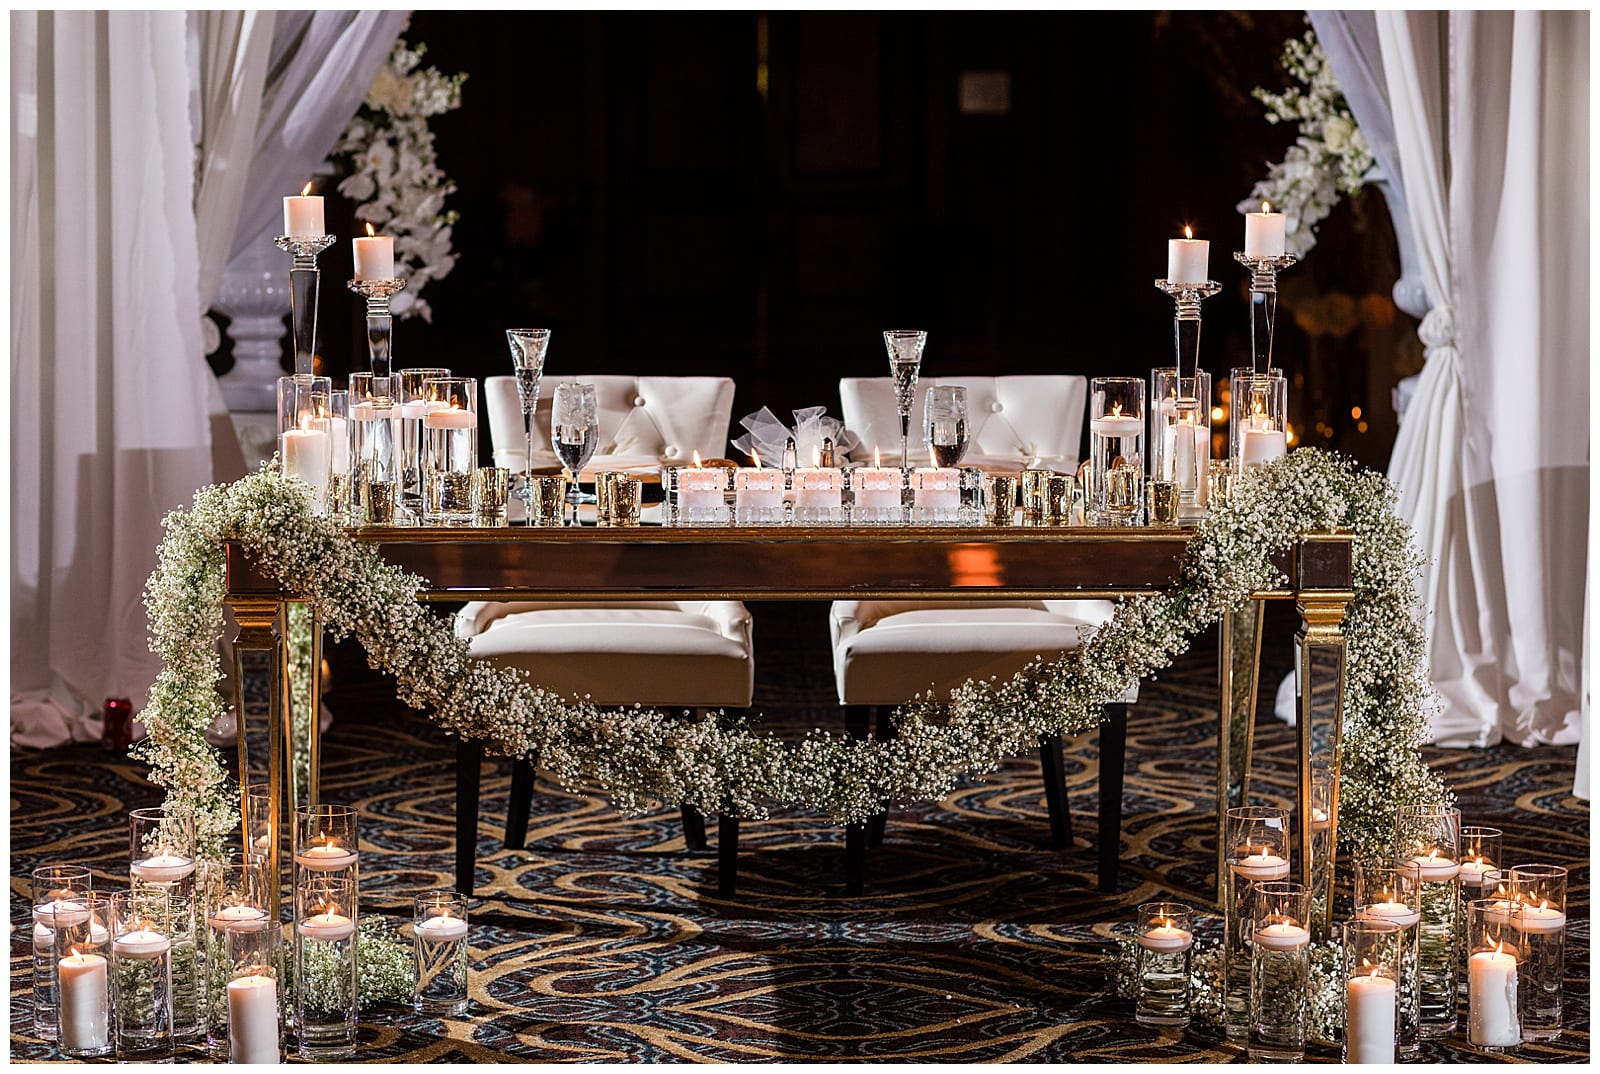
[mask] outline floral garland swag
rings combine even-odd
[[[373,546],[351,539],[334,523],[310,514],[306,486],[280,476],[274,461],[236,483],[202,489],[188,512],[172,512],[147,593],[153,648],[164,662],[143,715],[150,736],[135,748],[173,805],[193,811],[201,845],[216,850],[238,826],[237,795],[204,731],[220,710],[218,639],[224,593],[223,541],[240,540],[262,570],[313,603],[335,636],[357,635],[375,666],[395,675],[398,696],[452,734],[482,740],[493,753],[532,758],[570,789],[588,785],[611,794],[619,810],[638,813],[657,801],[761,817],[773,802],[818,809],[840,822],[863,820],[889,801],[938,801],[966,774],[986,774],[1048,733],[1080,733],[1098,724],[1104,701],[1172,663],[1197,632],[1247,603],[1250,593],[1285,584],[1270,558],[1304,534],[1344,528],[1353,533],[1354,599],[1347,612],[1340,834],[1351,859],[1374,861],[1391,854],[1394,810],[1400,804],[1448,800],[1448,791],[1419,758],[1433,696],[1425,668],[1422,630],[1413,613],[1417,557],[1386,478],[1347,459],[1308,448],[1243,474],[1230,501],[1214,505],[1190,542],[1176,586],[1169,592],[1129,598],[1082,647],[1053,661],[1037,660],[1009,680],[968,681],[945,699],[922,698],[899,709],[892,741],[853,740],[818,729],[794,745],[722,716],[693,721],[641,708],[613,712],[557,696],[528,682],[524,673],[470,659],[467,647],[416,598],[423,580],[383,561]]]

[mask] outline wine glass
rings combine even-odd
[[[925,402],[926,444],[935,467],[948,468],[957,466],[966,453],[969,445],[969,427],[966,391],[964,387],[951,385],[936,385],[929,389]]]
[[[550,337],[550,329],[508,329],[506,335],[513,359],[517,389],[524,422],[526,457],[521,495],[531,512],[533,447],[535,435],[535,415],[546,353]]]
[[[913,407],[915,387],[919,376],[922,354],[927,338],[927,332],[919,330],[888,330],[883,333],[893,379],[896,404],[901,426],[902,470],[909,470],[908,444],[910,420]]]
[[[556,386],[552,402],[551,427],[552,446],[569,476],[567,502],[570,508],[570,525],[578,525],[578,475],[594,454],[597,446],[598,431],[596,390],[594,384],[564,383]]]

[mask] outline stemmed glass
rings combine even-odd
[[[594,384],[565,383],[556,385],[552,403],[551,434],[553,448],[569,476],[567,502],[570,508],[570,525],[578,525],[578,475],[595,453],[598,437],[596,390]]]
[[[508,329],[506,334],[514,364],[516,383],[524,423],[526,453],[523,484],[521,494],[531,513],[533,499],[532,494],[533,445],[535,436],[535,417],[543,369],[550,336],[550,329]]]
[[[908,442],[910,422],[913,406],[915,387],[919,376],[922,354],[927,338],[927,332],[919,330],[887,330],[883,334],[889,359],[902,435],[902,470],[909,470]]]
[[[934,467],[949,468],[958,466],[969,446],[969,428],[966,392],[964,387],[951,385],[936,385],[928,391],[925,402],[926,442]]]

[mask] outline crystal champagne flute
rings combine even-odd
[[[901,424],[902,470],[909,470],[908,446],[910,421],[923,350],[927,339],[927,332],[919,330],[888,330],[883,333],[893,379],[896,405]]]
[[[958,466],[969,446],[969,422],[965,387],[950,385],[938,385],[930,388],[925,399],[925,418],[926,444],[935,467],[950,468]]]
[[[570,508],[570,525],[577,525],[579,496],[578,485],[579,474],[595,453],[598,437],[596,389],[593,384],[565,383],[556,385],[552,403],[551,437],[554,450],[569,476],[567,502]]]
[[[535,417],[543,369],[550,336],[550,329],[508,329],[506,334],[514,364],[517,390],[524,423],[526,456],[521,496],[530,509],[531,518],[532,494],[533,447],[535,436]]]

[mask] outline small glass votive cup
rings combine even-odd
[[[295,980],[301,984],[296,990],[295,1021],[301,1058],[324,1059],[352,1055],[356,1046],[358,993],[357,958],[358,907],[355,877],[341,872],[321,872],[302,869],[296,882],[294,940]]]
[[[1150,480],[1147,491],[1148,505],[1147,524],[1154,526],[1176,526],[1179,519],[1180,489],[1175,482],[1160,480]]]
[[[1136,937],[1138,991],[1136,1005],[1136,1020],[1143,1025],[1180,1029],[1190,1023],[1190,978],[1193,937],[1193,911],[1185,904],[1173,902],[1150,902],[1139,906]]]
[[[170,897],[156,888],[113,891],[110,906],[112,1005],[116,1049],[119,1060],[134,1062],[157,1062],[170,1059],[174,1048],[171,966]]]
[[[1308,1020],[1310,892],[1304,884],[1282,881],[1268,881],[1256,885],[1252,911],[1249,1054],[1254,1058],[1295,1062],[1303,1058]]]
[[[131,810],[129,816],[130,838],[130,875],[132,887],[155,886],[170,894],[191,894],[196,863],[193,815],[187,811],[162,807]]]
[[[467,897],[453,891],[432,891],[415,896],[413,925],[416,974],[414,1005],[418,1013],[457,1015],[466,1015],[469,1005],[468,984],[468,926]]]
[[[1043,468],[1027,468],[1020,473],[1020,492],[1024,522],[1042,525],[1048,517],[1048,491],[1049,479],[1055,475],[1053,471]]]
[[[1015,521],[1020,481],[1020,476],[1006,475],[996,475],[989,480],[985,504],[985,519],[988,524],[994,526],[1012,526]]]
[[[488,528],[506,526],[508,522],[508,500],[510,477],[510,469],[502,467],[478,467],[473,474],[473,506],[475,525]]]
[[[1073,496],[1073,487],[1074,479],[1070,475],[1052,474],[1045,483],[1045,499],[1046,517],[1048,524],[1058,526],[1070,525],[1072,518]]]
[[[67,924],[82,910],[82,900],[87,898],[93,883],[90,870],[84,866],[64,864],[48,864],[35,869],[32,874],[33,1034],[44,1041],[55,1041],[58,1035],[59,1017],[57,957],[53,948],[56,926]]]
[[[1346,923],[1343,928],[1343,963],[1345,1015],[1345,1030],[1343,1036],[1343,1061],[1348,1064],[1391,1064],[1396,1061],[1401,987],[1398,969],[1402,945],[1402,929],[1383,919],[1357,920]]]
[[[1403,1053],[1416,1053],[1420,1047],[1420,1014],[1418,984],[1417,945],[1421,917],[1419,884],[1415,877],[1403,870],[1388,866],[1357,864],[1354,891],[1355,922],[1384,923],[1399,930],[1397,960],[1395,964],[1396,978],[1400,985],[1397,1030],[1397,1047]]]
[[[1468,1042],[1476,1049],[1497,1054],[1518,1047],[1525,1038],[1521,1023],[1525,938],[1521,930],[1521,907],[1515,902],[1497,898],[1482,898],[1468,901],[1466,908],[1468,1007]]]
[[[856,466],[847,473],[851,497],[850,517],[852,522],[858,525],[900,524],[906,521],[906,511],[904,506],[906,473],[896,466],[884,467],[875,464],[871,466]]]
[[[607,471],[596,474],[597,524],[601,526],[638,526],[643,494],[642,482],[622,472]]]
[[[531,478],[530,493],[531,498],[528,521],[529,525],[543,527],[558,527],[563,525],[568,480],[563,476],[542,476],[536,475]]]
[[[110,904],[106,894],[91,892],[56,899],[50,916],[55,925],[52,931],[52,957],[55,963],[59,1002],[59,1047],[63,1056],[79,1059],[108,1055],[113,1049],[110,1028]]]
[[[1236,472],[1232,460],[1214,459],[1209,462],[1209,473],[1207,489],[1207,506],[1225,503],[1231,498]]]
[[[1281,880],[1289,875],[1288,811],[1277,807],[1243,806],[1228,809],[1226,820],[1225,886],[1223,903],[1225,923],[1224,964],[1224,1024],[1228,1040],[1244,1044],[1250,1037],[1251,926],[1255,891],[1262,883]]]
[[[1550,864],[1521,864],[1512,866],[1510,876],[1517,905],[1513,912],[1513,926],[1520,931],[1522,939],[1519,970],[1521,1037],[1527,1041],[1552,1041],[1560,1038],[1563,1026],[1563,989],[1566,918],[1567,868]]]

